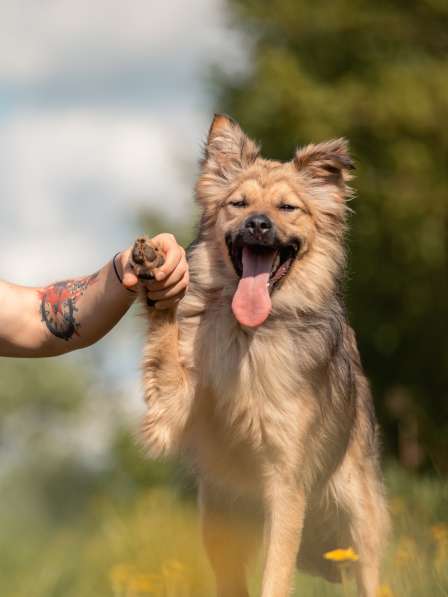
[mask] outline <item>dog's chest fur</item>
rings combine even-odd
[[[280,329],[273,323],[256,332],[243,330],[235,321],[229,306],[221,305],[218,312],[214,309],[207,310],[196,322],[195,341],[185,346],[180,342],[181,359],[193,365],[196,382],[190,424],[189,443],[198,466],[208,475],[225,482],[235,482],[242,490],[245,486],[257,485],[257,478],[263,475],[263,464],[275,462],[280,466],[294,466],[297,454],[301,449],[299,428],[305,430],[317,406],[311,396],[309,383],[300,368],[301,350],[297,343],[297,338],[282,325]],[[183,324],[180,320],[181,340]],[[185,353],[193,349],[193,354]]]

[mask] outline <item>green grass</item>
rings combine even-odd
[[[2,530],[0,537],[0,594],[5,597],[138,597],[153,595],[168,597],[210,597],[213,593],[213,579],[200,543],[195,505],[177,496],[173,490],[161,488],[134,493],[129,496],[93,496],[82,512],[64,522],[52,519],[51,513],[25,507],[25,503],[3,503],[0,519]],[[397,469],[389,469],[387,477],[394,528],[394,535],[385,560],[383,580],[385,597],[434,597],[448,595],[448,484],[441,480],[412,477]],[[320,597],[355,594],[350,585],[344,589],[298,574],[296,595],[302,597]],[[257,581],[252,579],[253,595]]]

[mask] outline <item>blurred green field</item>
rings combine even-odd
[[[182,496],[177,490],[162,485],[145,490],[115,495],[97,492],[87,501],[81,512],[62,523],[60,518],[53,520],[41,510],[30,508],[34,495],[15,497],[13,503],[3,500],[1,514],[0,560],[2,564],[0,580],[0,595],[7,597],[133,597],[154,595],[167,597],[208,596],[213,595],[213,579],[201,546],[195,506],[191,498]],[[388,549],[383,577],[382,596],[419,597],[448,595],[448,487],[446,482],[432,478],[415,478],[391,466],[386,473],[394,530],[393,539]],[[355,594],[350,582],[346,587],[335,587],[317,579],[298,575],[296,595],[303,597],[320,597]],[[257,577],[252,578],[252,594],[256,594]]]

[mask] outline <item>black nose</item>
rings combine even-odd
[[[273,224],[271,220],[264,214],[253,214],[247,218],[244,224],[245,232],[250,234],[254,239],[264,241],[271,236],[273,229]]]

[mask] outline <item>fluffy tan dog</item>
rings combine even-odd
[[[145,443],[153,457],[181,454],[193,465],[198,477],[204,542],[216,576],[218,597],[247,597],[245,568],[261,539],[264,546],[262,597],[285,597],[290,593],[295,566],[337,582],[340,574],[335,564],[322,558],[325,551],[352,546],[360,557],[354,568],[361,597],[376,597],[379,563],[389,522],[378,461],[377,432],[371,396],[361,365],[354,334],[347,322],[340,292],[346,261],[344,241],[350,191],[347,185],[353,166],[344,140],[339,139],[299,149],[291,162],[281,163],[260,158],[258,147],[226,116],[218,115],[212,123],[197,185],[197,197],[201,210],[199,234],[189,253],[191,285],[176,313],[147,309],[151,326],[144,358],[144,388],[149,410],[144,423]],[[150,277],[157,250],[144,239],[135,245],[134,260],[137,274]]]

